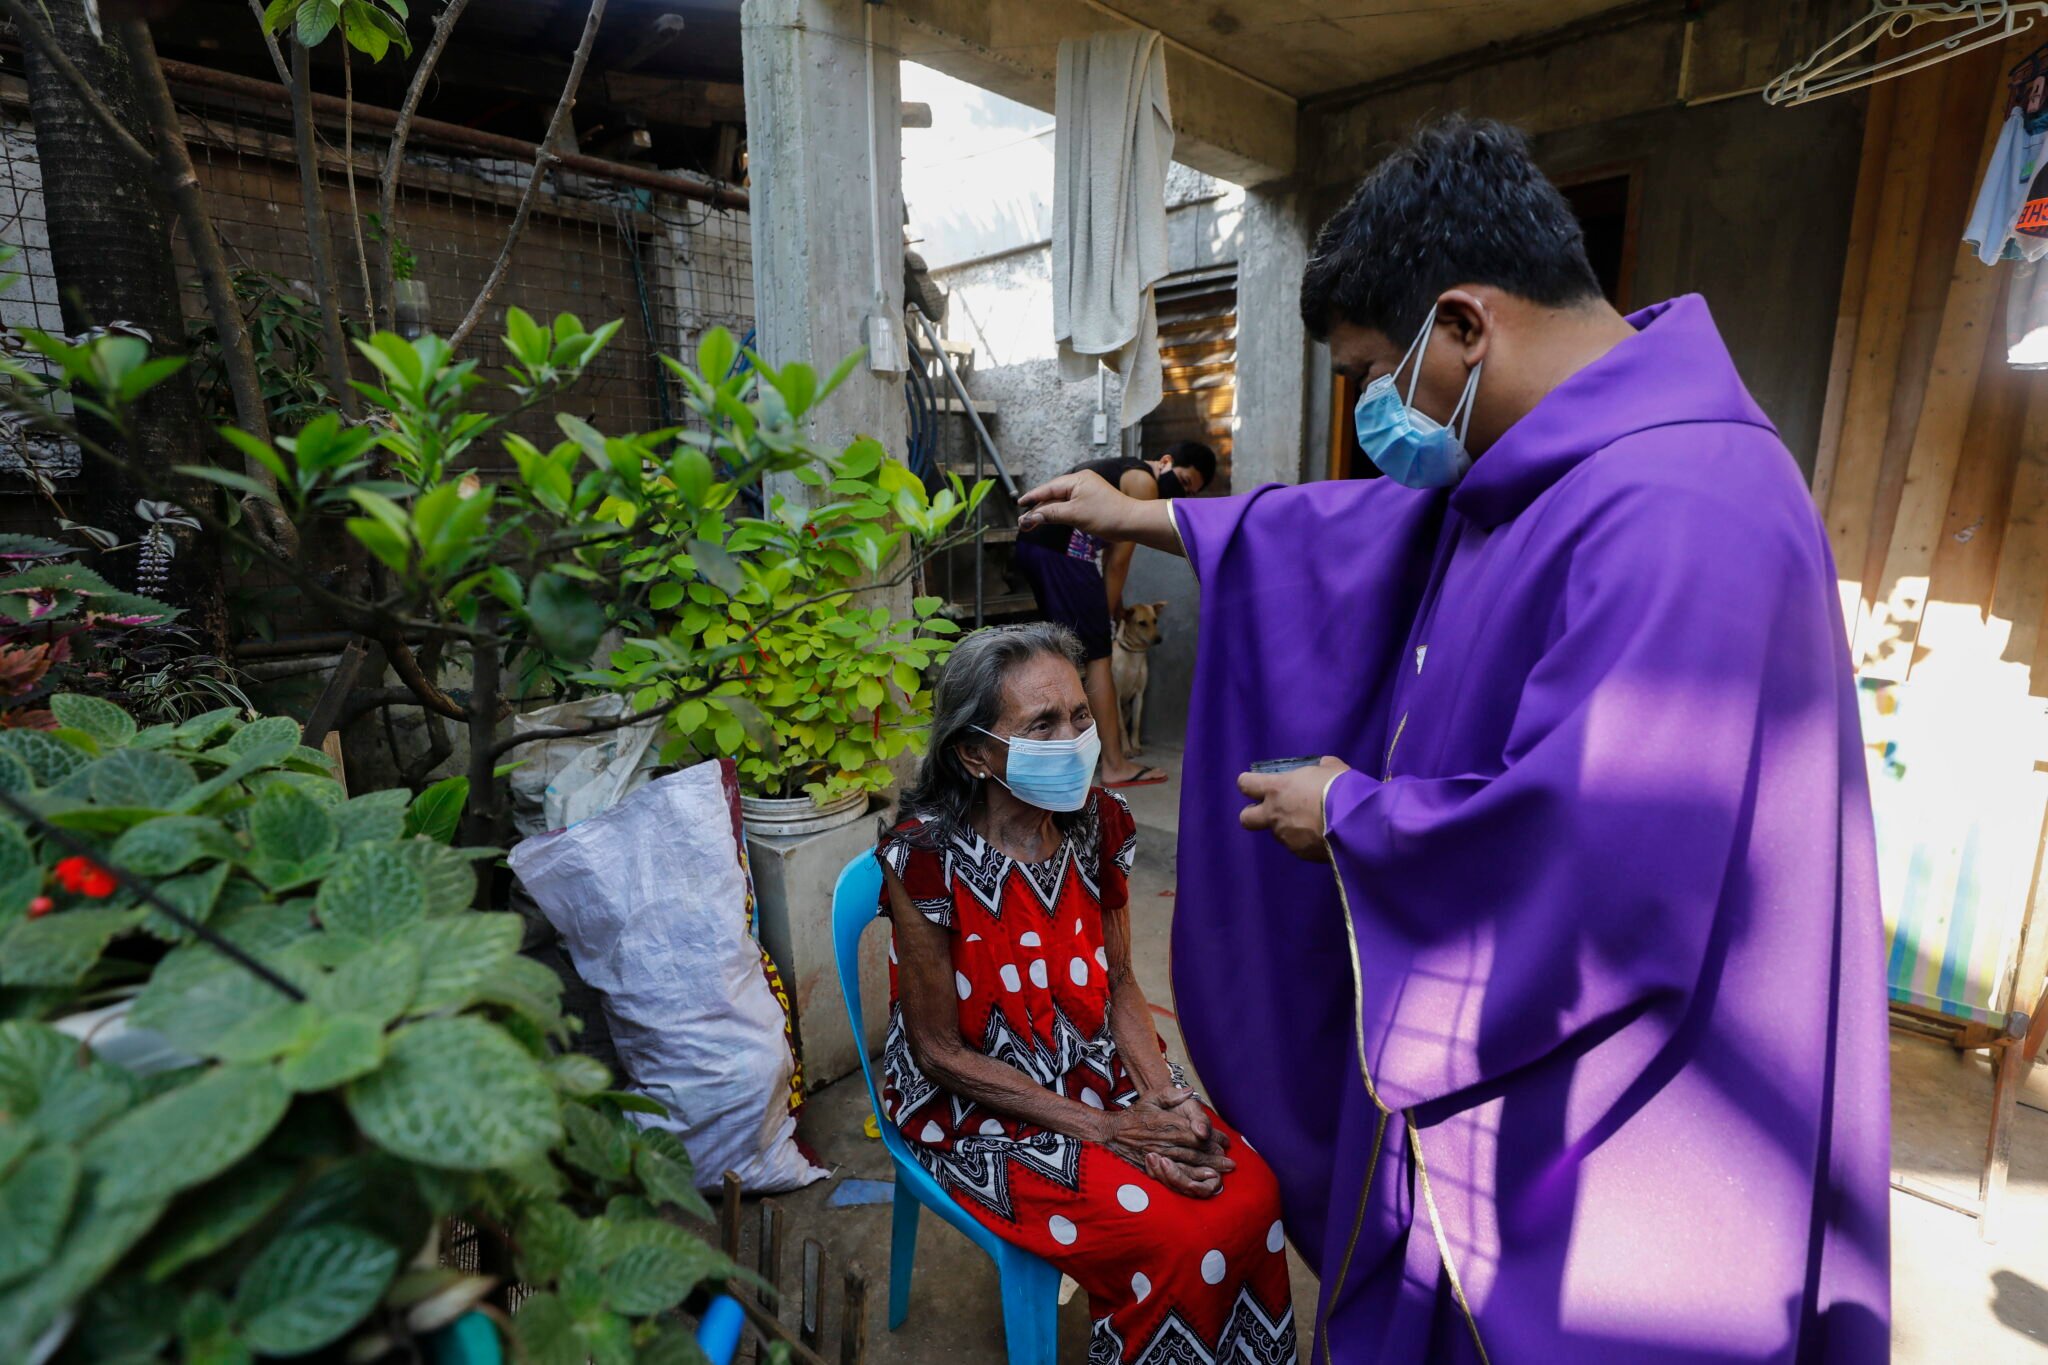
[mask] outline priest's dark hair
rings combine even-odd
[[[914,784],[902,795],[895,818],[884,816],[879,830],[884,841],[900,838],[917,848],[944,848],[949,839],[965,828],[982,782],[960,761],[959,746],[990,742],[981,731],[994,729],[1001,714],[1004,686],[1014,668],[1044,655],[1066,659],[1080,675],[1086,666],[1083,646],[1073,631],[1057,623],[1043,621],[980,629],[963,637],[945,661],[933,691],[931,733]],[[1082,811],[1054,813],[1054,821],[1065,835],[1086,818],[1086,806]],[[902,822],[917,821],[915,828],[901,829]]]
[[[1396,345],[1407,346],[1419,332],[1433,304],[1445,290],[1462,285],[1488,285],[1538,304],[1562,306],[1598,299],[1602,290],[1587,257],[1581,228],[1567,201],[1535,164],[1523,134],[1502,122],[1452,116],[1423,124],[1365,177],[1349,200],[1321,229],[1301,284],[1301,315],[1310,333],[1320,341],[1339,319],[1380,332]]]

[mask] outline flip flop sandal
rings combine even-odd
[[[1169,774],[1159,768],[1147,766],[1142,768],[1131,778],[1120,781],[1104,782],[1104,787],[1110,790],[1162,784],[1169,780]]]

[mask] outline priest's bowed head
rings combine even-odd
[[[1571,210],[1509,127],[1454,119],[1423,128],[1382,162],[1322,230],[1301,284],[1303,320],[1356,387],[1359,446],[1384,476],[1141,504],[1082,474],[1029,493],[1026,526],[1043,520],[1188,556],[1202,585],[1199,645],[1186,752],[1173,949],[1175,991],[1190,1055],[1221,1112],[1278,1171],[1290,1236],[1322,1281],[1315,1356],[1334,1365],[1458,1362],[1876,1362],[1888,1358],[1888,1071],[1876,866],[1850,670],[1828,544],[1798,466],[1748,392],[1702,298],[1687,295],[1624,317],[1604,300]],[[1326,757],[1284,773],[1250,771],[1299,754]]]

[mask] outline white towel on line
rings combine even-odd
[[[1119,30],[1061,42],[1058,54],[1052,252],[1054,327],[1064,379],[1087,380],[1102,363],[1124,376],[1121,426],[1130,427],[1160,403],[1162,379],[1153,285],[1168,272],[1165,187],[1174,141],[1167,90],[1163,39],[1153,31]]]

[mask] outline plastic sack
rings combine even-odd
[[[571,826],[611,808],[628,795],[646,785],[659,763],[656,723],[649,722],[599,734],[534,742],[521,748],[522,763],[509,774],[513,824],[520,835],[534,835]],[[509,726],[514,735],[589,724],[627,715],[628,699],[615,693],[513,715]]]
[[[577,973],[599,993],[619,1059],[635,1090],[665,1107],[670,1119],[634,1114],[634,1119],[675,1131],[690,1152],[700,1185],[712,1189],[732,1170],[750,1191],[791,1190],[826,1177],[797,1147],[790,1098],[797,1065],[785,1032],[785,1017],[764,971],[762,952],[748,931],[748,891],[721,764],[713,760],[649,783],[606,812],[559,831],[525,839],[510,852],[511,868],[561,937]]]

